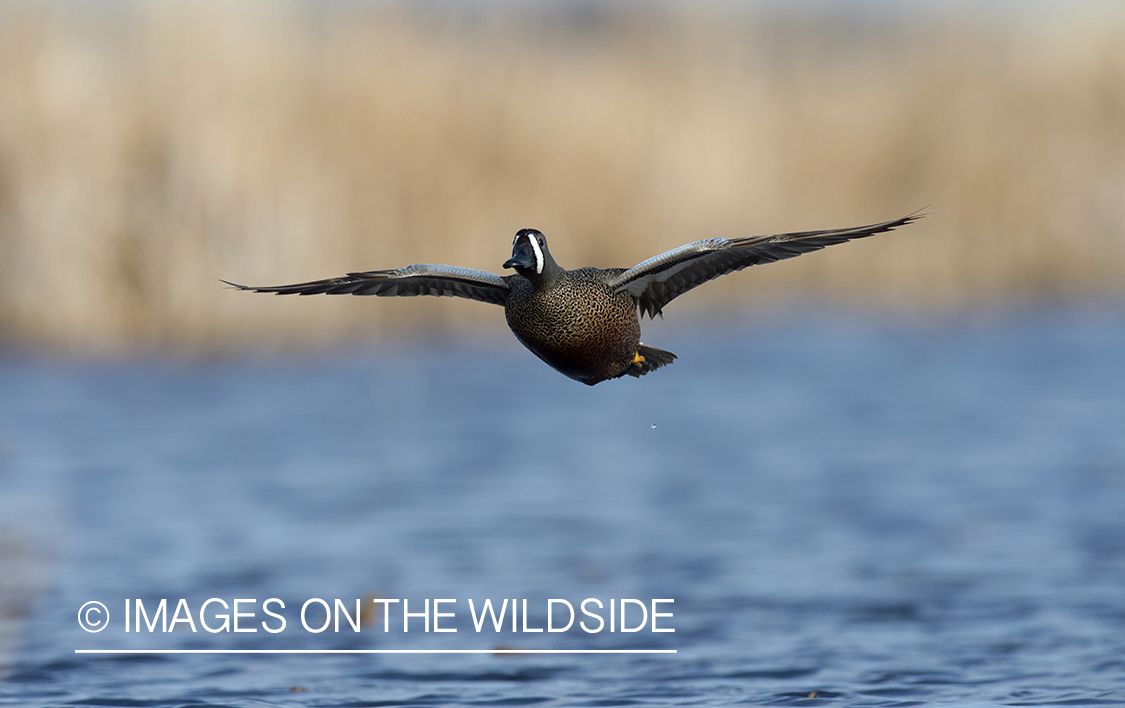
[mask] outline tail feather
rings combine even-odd
[[[633,363],[624,373],[634,377],[639,377],[671,363],[678,357],[673,353],[640,343],[638,347],[638,355],[643,357],[643,361]]]

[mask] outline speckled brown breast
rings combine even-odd
[[[515,335],[531,352],[564,375],[590,385],[622,375],[632,362],[639,344],[640,326],[633,297],[624,292],[615,295],[605,282],[616,273],[590,267],[563,272],[547,286],[537,289],[523,276],[513,279],[505,309],[507,322]]]

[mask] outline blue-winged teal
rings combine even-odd
[[[644,261],[632,268],[564,270],[553,260],[542,232],[522,228],[514,238],[512,256],[502,267],[515,269],[515,274],[502,277],[489,272],[444,265],[418,264],[397,269],[352,273],[344,277],[282,286],[254,287],[227,283],[243,290],[284,294],[344,294],[390,296],[457,296],[505,306],[506,319],[513,333],[531,352],[564,375],[590,385],[627,375],[638,377],[672,362],[676,355],[640,343],[640,315],[656,316],[675,297],[713,278],[757,264],[781,260],[836,244],[888,231],[920,218],[916,213],[896,220],[855,228],[736,238],[713,238],[690,243]]]

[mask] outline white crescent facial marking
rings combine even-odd
[[[537,240],[537,237],[533,234],[529,234],[527,235],[535,257],[535,268],[537,274],[541,274],[543,269],[544,263],[543,255]]]

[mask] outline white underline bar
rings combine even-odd
[[[678,651],[674,649],[248,649],[244,650],[238,649],[76,649],[75,654],[674,654]]]

